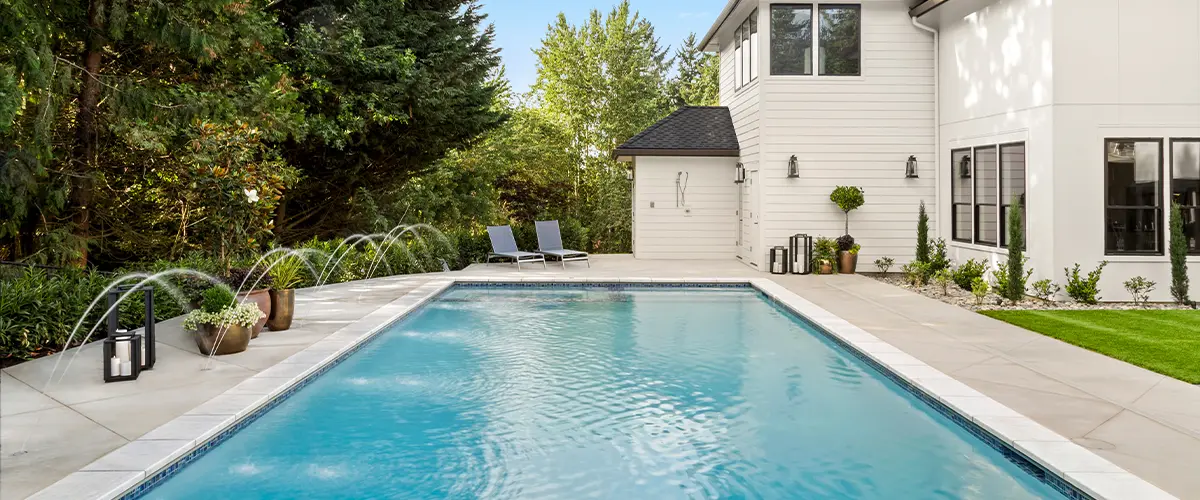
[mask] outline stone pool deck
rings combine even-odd
[[[159,365],[135,382],[101,384],[96,346],[86,346],[63,380],[46,385],[57,355],[11,367],[0,373],[0,500],[26,497],[327,337],[435,278],[575,277],[624,279],[641,278],[769,278],[794,293],[1181,498],[1200,498],[1200,477],[1193,472],[1200,461],[1200,388],[860,276],[776,276],[759,273],[734,261],[637,261],[628,256],[595,256],[592,268],[573,262],[564,270],[553,262],[548,269],[529,266],[519,273],[510,265],[474,266],[456,273],[385,278],[300,291],[297,295],[297,320],[288,332],[264,332],[245,353],[215,358],[211,370],[200,370],[204,361],[175,319],[159,324]]]

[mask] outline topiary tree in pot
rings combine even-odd
[[[849,233],[848,227],[849,213],[861,207],[865,202],[864,191],[861,187],[851,186],[837,186],[830,195],[830,199],[844,212],[845,220],[845,234],[837,239],[839,253],[838,257],[840,272],[845,273],[855,273],[856,267],[858,250],[860,246],[855,244],[855,240]]]

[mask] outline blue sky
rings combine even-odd
[[[548,26],[560,12],[564,12],[572,24],[582,23],[593,8],[606,14],[619,0],[482,0],[483,9],[488,15],[488,21],[496,26],[496,44],[500,49],[514,92],[526,92],[536,78],[536,59],[532,51],[540,42]],[[691,31],[703,36],[727,0],[631,0],[631,6],[654,25],[660,44],[675,49]]]

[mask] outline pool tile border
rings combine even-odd
[[[268,369],[262,371],[194,409],[114,451],[29,498],[57,498],[136,499],[260,417],[362,347],[380,331],[456,285],[466,287],[499,285],[536,288],[644,284],[654,286],[699,288],[753,288],[776,305],[795,314],[817,327],[824,335],[951,420],[1002,453],[1013,462],[1073,500],[1108,499],[1166,500],[1176,498],[1142,479],[907,354],[901,350],[821,308],[767,278],[596,278],[534,276],[505,278],[487,277],[438,277],[427,282]]]

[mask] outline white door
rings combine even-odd
[[[746,174],[746,181],[741,185],[740,194],[740,200],[739,221],[740,219],[738,258],[757,268],[758,253],[755,247],[759,233],[759,217],[757,206],[758,187],[757,186],[758,170],[749,170]]]

